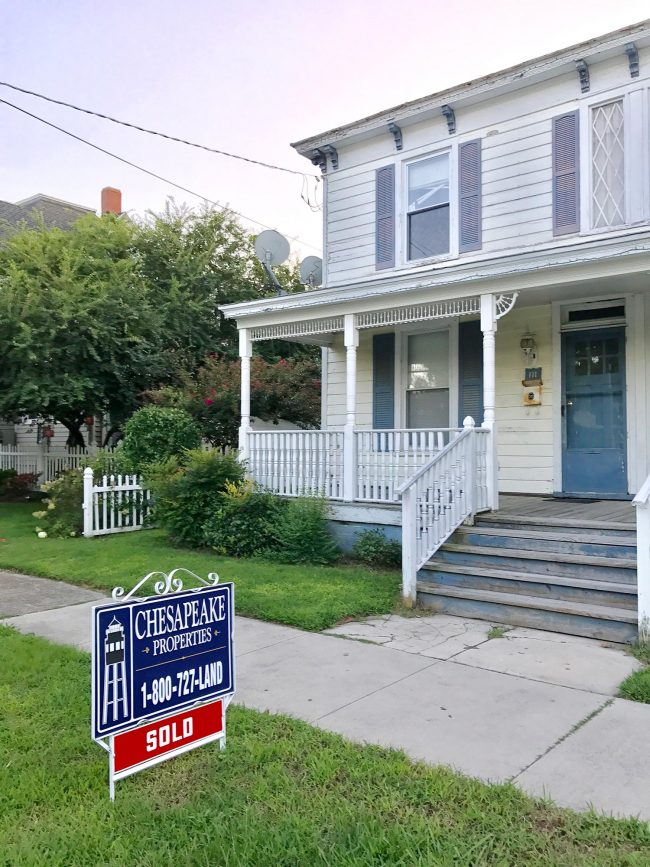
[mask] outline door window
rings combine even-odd
[[[437,331],[429,333],[408,336],[407,381],[406,410],[407,416],[407,428],[447,428],[449,424],[449,331]]]

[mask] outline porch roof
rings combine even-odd
[[[306,291],[296,294],[225,305],[219,308],[227,318],[236,318],[239,328],[273,329],[273,338],[334,333],[342,330],[344,314],[353,313],[359,317],[359,327],[379,327],[413,319],[403,319],[395,311],[418,307],[416,320],[441,317],[479,314],[479,297],[486,293],[505,294],[610,277],[647,272],[649,268],[650,230],[644,227],[606,238],[596,237],[514,254],[457,260],[396,273],[376,275],[355,283]],[[253,339],[264,339],[260,334]]]

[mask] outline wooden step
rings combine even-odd
[[[637,564],[635,559],[607,557],[548,551],[530,551],[522,549],[502,549],[471,544],[466,545],[450,543],[445,543],[434,556],[442,562],[464,563],[468,565],[480,565],[495,569],[505,569],[509,571],[527,571],[538,574],[570,575],[581,578],[581,573],[588,569],[593,578],[599,580],[613,580],[613,574],[620,574],[621,580],[629,582],[636,581],[636,572]]]
[[[552,542],[562,542],[569,543],[627,547],[636,548],[636,534],[631,534],[627,536],[604,536],[600,534],[596,534],[589,528],[558,528],[554,530],[541,530],[536,527],[519,529],[485,526],[481,523],[475,526],[461,525],[454,533],[466,535],[475,534],[487,536],[506,537],[517,539],[529,539]]]
[[[446,563],[434,559],[423,566],[418,575],[420,581],[442,588],[463,586],[467,589],[498,591],[567,601],[588,602],[595,605],[637,609],[637,589],[636,584],[595,580],[587,577],[555,576],[477,566]]]
[[[552,517],[537,518],[532,516],[517,516],[501,514],[497,511],[476,515],[476,525],[496,525],[517,527],[528,526],[542,528],[571,528],[581,530],[594,530],[599,532],[612,533],[620,532],[636,534],[636,524],[629,522],[601,521]]]
[[[417,582],[418,600],[424,605],[437,611],[455,615],[535,628],[623,643],[634,641],[637,633],[637,616],[635,611],[625,609],[501,592],[450,587],[440,587],[428,582]]]

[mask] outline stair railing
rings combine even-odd
[[[478,464],[482,464],[483,446],[488,446],[488,431],[476,428],[472,417],[466,417],[463,431],[452,441],[413,474],[396,492],[402,498],[402,595],[406,605],[414,605],[416,598],[417,572],[462,523],[473,517],[476,511],[485,507],[481,493],[484,486]]]
[[[633,501],[636,511],[637,545],[637,582],[638,604],[638,638],[642,643],[650,642],[650,474],[639,490]]]

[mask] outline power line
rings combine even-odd
[[[272,227],[220,203],[169,179],[110,151],[59,126],[21,107],[0,98],[0,103],[8,106],[40,122],[125,164],[180,190],[205,201],[219,209],[229,212],[261,227],[268,229]],[[289,236],[290,239],[319,252],[319,248],[295,236]]]
[[[0,82],[0,86],[4,86],[16,91],[33,96],[51,103],[62,106],[124,126],[145,133],[223,156],[243,161],[270,169],[305,177],[319,178],[314,174],[297,171],[258,160],[197,143],[121,120],[99,112],[78,106],[72,103],[57,99],[5,82]]]

